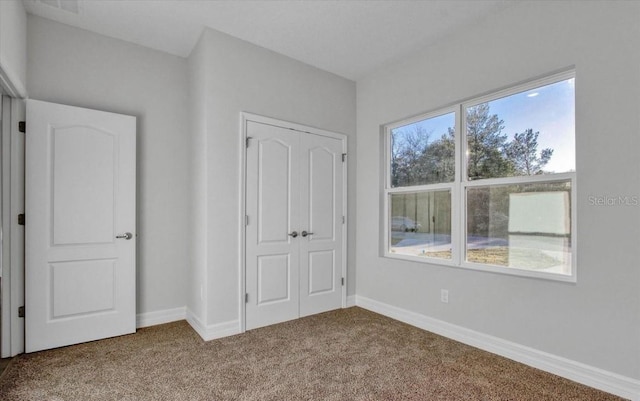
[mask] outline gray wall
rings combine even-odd
[[[0,1],[0,67],[6,77],[10,81],[12,96],[21,97],[26,96],[25,90],[26,76],[26,44],[27,14],[21,1]]]
[[[194,271],[198,277],[192,281],[206,280],[206,325],[237,321],[239,317],[239,233],[240,197],[240,152],[241,148],[240,113],[244,111],[346,134],[350,151],[355,154],[356,83],[213,30],[206,30],[192,55],[200,60],[190,60],[191,70],[198,71],[197,63],[204,63],[204,67],[192,82],[191,89],[197,87],[194,82],[206,85],[206,108],[198,120],[194,138],[195,148],[203,144],[207,150],[205,160],[196,160],[193,164],[205,171],[205,182],[196,183],[194,209],[201,214],[194,219],[204,222],[204,226],[194,227],[192,241],[203,241],[204,247],[195,246],[199,251]],[[352,157],[349,162],[349,205],[348,212],[350,216],[348,266],[355,266],[355,226],[353,217],[355,212],[355,161]],[[349,272],[349,290],[352,295],[355,289],[355,272],[352,267]],[[191,287],[190,292],[200,290]]]
[[[640,171],[637,167],[640,140],[640,2],[519,2],[477,24],[465,28],[436,45],[387,67],[358,82],[358,134],[357,295],[372,299],[629,377],[640,379],[640,246],[640,208],[631,206],[593,206],[588,196],[637,196],[640,192]],[[457,101],[572,66],[576,69],[577,196],[577,283],[573,284],[503,275],[389,259],[380,257],[380,228],[381,154],[380,125],[450,104]],[[440,288],[449,289],[449,304],[439,303]]]
[[[188,267],[187,220],[188,198],[188,167],[187,63],[184,59],[33,16],[28,16],[27,46],[28,50],[27,89],[31,98],[41,100],[137,116],[137,213],[138,249],[137,312],[142,313],[186,306],[186,276]]]
[[[205,290],[207,279],[207,254],[206,193],[206,171],[207,109],[207,81],[208,75],[206,53],[201,37],[188,58],[189,81],[190,145],[190,160],[189,167],[191,203],[189,209],[190,229],[188,233],[190,248],[190,265],[188,276],[186,305],[190,313],[198,319],[201,324],[206,324],[207,294]]]

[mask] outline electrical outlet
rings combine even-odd
[[[440,299],[442,303],[448,303],[449,301],[449,291],[445,289],[441,289],[441,295]]]

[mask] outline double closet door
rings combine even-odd
[[[258,122],[247,121],[247,130],[246,206],[247,212],[245,273],[246,285],[246,329],[252,329],[342,307],[342,296],[344,202],[343,174],[344,164],[342,155],[344,139],[308,133]]]

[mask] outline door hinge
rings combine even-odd
[[[25,317],[25,308],[26,307],[22,306],[18,308],[18,317],[23,318]]]
[[[25,214],[19,214],[18,217],[18,223],[19,225],[23,225],[24,227],[25,223]]]
[[[26,122],[24,121],[19,121],[18,124],[18,128],[19,132],[24,133],[26,133]]]
[[[345,223],[346,220],[344,214],[342,217],[342,224],[346,224]]]
[[[342,156],[342,162],[345,162],[346,160],[346,158],[347,154],[345,153],[343,153]]]
[[[341,285],[344,286],[345,280],[343,276],[341,279]]]
[[[250,145],[250,140],[253,138],[251,137],[246,137],[245,144],[247,149]]]
[[[245,215],[245,226],[248,226],[249,224],[249,216],[247,215]]]
[[[245,293],[245,303],[248,303],[249,301],[249,294],[247,293]]]

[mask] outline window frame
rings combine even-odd
[[[453,182],[420,185],[405,187],[391,187],[391,132],[395,129],[418,122],[452,113],[454,113],[454,141],[456,150],[460,148],[460,129],[458,121],[459,105],[454,105],[449,107],[445,107],[388,125],[384,127],[385,156],[384,195],[384,219],[384,250],[383,255],[386,257],[451,266],[457,266],[460,262],[457,258],[460,252],[455,252],[460,245],[456,242],[460,236],[458,232],[459,226],[458,222],[460,218],[459,209],[453,206],[459,196],[457,184],[460,180],[460,171],[456,167]],[[392,214],[391,209],[391,195],[397,193],[411,193],[432,192],[449,189],[451,196],[451,234],[452,258],[448,259],[428,257],[421,257],[391,253],[390,251],[391,238],[390,219]],[[459,165],[461,156],[459,151],[455,151],[455,167]]]
[[[577,171],[527,176],[504,177],[470,180],[467,175],[468,161],[466,155],[467,150],[466,125],[466,108],[485,103],[555,83],[576,78],[575,69],[562,72],[535,79],[503,89],[455,103],[426,113],[384,125],[382,130],[384,137],[383,199],[382,234],[383,257],[449,267],[517,276],[575,283],[577,279],[576,265],[577,245],[577,198]],[[467,261],[466,255],[467,225],[467,192],[468,188],[521,184],[562,182],[570,181],[570,206],[571,232],[570,239],[571,253],[570,274],[552,273],[522,268],[498,266]],[[450,113],[454,113],[455,169],[454,182],[400,187],[391,187],[391,134],[394,129]],[[430,192],[445,189],[451,190],[451,259],[447,259],[399,254],[391,252],[391,195],[398,193],[413,193]],[[574,136],[574,153],[576,145]]]

